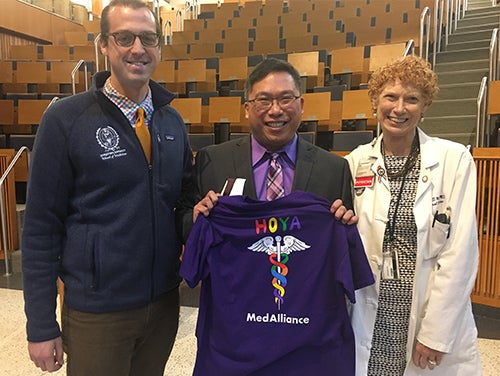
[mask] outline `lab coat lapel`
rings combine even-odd
[[[436,153],[436,146],[431,138],[418,129],[419,134],[420,148],[421,167],[420,171],[419,182],[417,189],[416,198],[415,202],[418,203],[427,190],[431,188],[433,183],[432,180],[432,171],[434,167],[438,165],[438,157]]]

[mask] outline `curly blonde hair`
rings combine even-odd
[[[384,88],[388,84],[394,84],[397,80],[403,85],[411,86],[417,89],[422,93],[425,104],[429,106],[437,96],[439,91],[437,84],[437,77],[430,65],[427,61],[419,57],[410,55],[392,62],[376,70],[371,76],[368,83],[369,87],[368,94],[375,111],[379,96]]]

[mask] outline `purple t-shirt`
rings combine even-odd
[[[197,329],[198,347],[194,375],[234,376],[251,375],[285,375],[289,376],[354,375],[354,338],[346,306],[346,296],[354,303],[354,290],[372,284],[373,277],[356,227],[343,225],[329,212],[330,203],[316,195],[296,191],[281,199],[269,202],[253,200],[245,196],[221,197],[208,218],[199,216],[187,241],[181,267],[181,274],[192,288],[202,281]]]

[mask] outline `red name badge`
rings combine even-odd
[[[372,187],[374,183],[374,177],[373,175],[371,176],[364,176],[356,177],[355,180],[354,184],[354,188],[361,188],[368,187]]]

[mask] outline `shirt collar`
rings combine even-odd
[[[293,168],[295,165],[297,150],[297,144],[298,136],[299,135],[295,134],[292,140],[286,145],[281,149],[276,152],[281,153],[282,156]],[[251,134],[252,165],[252,167],[256,167],[256,165],[260,164],[269,158],[266,155],[267,151]]]
[[[139,104],[138,104],[122,94],[117,91],[112,85],[109,77],[104,84],[103,91],[104,93],[112,103],[114,103],[124,114],[127,118],[131,124],[135,124],[137,115],[137,110],[140,106],[144,109],[145,113],[145,121],[147,125],[149,125],[154,109],[152,101],[152,96],[150,87],[148,88],[148,92],[145,99]]]

